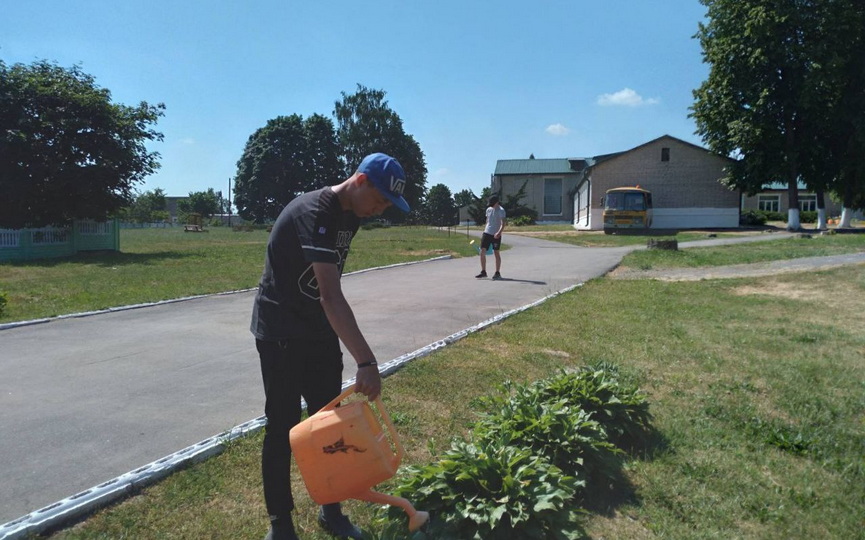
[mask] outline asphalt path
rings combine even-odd
[[[263,415],[263,392],[254,341],[248,330],[253,292],[242,292],[0,329],[0,523],[11,521]],[[474,279],[479,269],[478,258],[440,260],[346,275],[342,285],[362,329],[381,363],[400,357],[474,325],[610,271],[631,248],[588,248],[506,234],[503,241],[511,248],[503,252],[502,280]],[[346,354],[344,378],[354,377],[353,360]],[[488,256],[488,272],[492,275],[494,257]]]

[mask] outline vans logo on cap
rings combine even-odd
[[[390,190],[391,192],[399,195],[403,195],[405,186],[405,180],[391,175],[390,184]]]

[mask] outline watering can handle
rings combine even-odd
[[[383,406],[380,395],[378,396],[375,401],[376,406],[390,433],[393,442],[397,450],[397,452],[393,459],[394,467],[398,467],[404,454],[404,450],[391,419]]]
[[[355,392],[355,385],[353,384],[348,386],[345,390],[330,402],[324,406],[319,410],[324,411],[335,409],[337,405],[350,396]]]
[[[391,419],[384,408],[380,396],[378,396],[375,401],[376,406],[387,427],[397,451],[394,462],[397,467],[401,461],[404,454],[404,450],[402,446]],[[355,385],[353,384],[346,388],[343,392],[326,405],[319,410],[324,411],[335,409],[337,405],[350,396],[355,392]]]

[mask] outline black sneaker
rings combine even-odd
[[[264,540],[299,540],[299,538],[296,534],[292,523],[289,521],[288,523],[282,524],[278,522],[272,522],[270,531],[269,531]]]
[[[347,516],[340,514],[329,519],[325,518],[324,512],[320,509],[318,516],[318,522],[323,529],[337,538],[346,539],[363,540],[363,535],[362,531],[352,524]]]
[[[499,272],[495,272],[495,273],[492,278],[493,280],[497,280],[502,279],[502,277]]]
[[[478,275],[474,276],[477,278],[485,278],[487,277],[487,273],[485,271],[481,271]]]

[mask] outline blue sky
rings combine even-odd
[[[137,187],[139,191],[161,188],[173,196],[212,188],[225,192],[248,137],[270,119],[280,115],[320,113],[331,118],[335,102],[361,85],[386,91],[386,98],[425,153],[428,171],[427,186],[442,183],[455,192],[468,188],[477,194],[488,184],[497,159],[582,157],[626,150],[665,134],[701,145],[688,111],[693,93],[709,73],[693,36],[706,11],[698,0],[618,0],[600,1],[340,0],[77,0],[0,0],[0,58],[8,64],[46,59],[67,67],[77,63],[121,104],[164,103],[167,111],[156,127],[165,140],[149,146],[160,153],[162,168]]]

